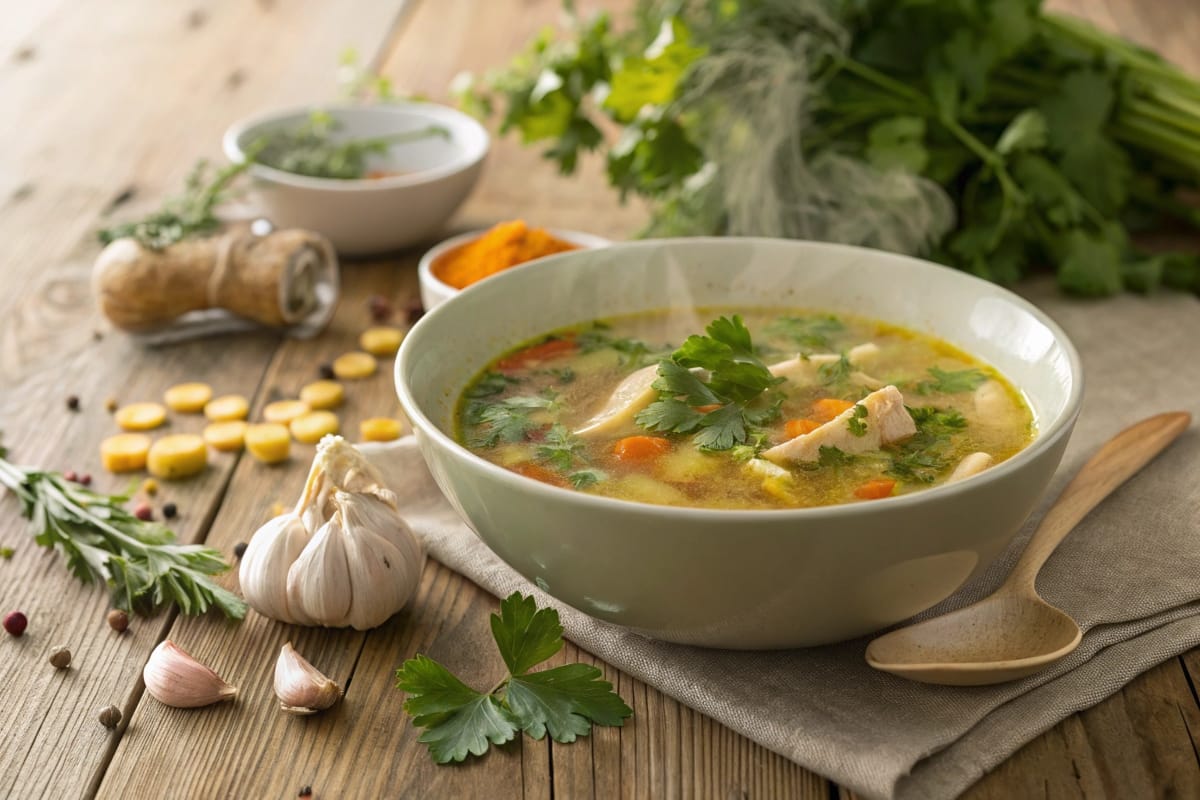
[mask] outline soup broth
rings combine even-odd
[[[646,503],[729,509],[795,508],[869,501],[923,490],[946,482],[967,479],[1027,447],[1035,432],[1030,408],[1004,377],[972,356],[936,338],[870,319],[801,310],[692,309],[621,316],[557,330],[497,358],[465,390],[456,412],[457,436],[464,445],[487,460],[533,479],[593,494]]]

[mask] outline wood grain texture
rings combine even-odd
[[[496,667],[486,621],[498,602],[461,577],[431,562],[409,609],[370,634],[293,628],[252,615],[241,625],[160,615],[117,637],[104,626],[105,595],[69,579],[58,556],[33,548],[9,498],[1,498],[0,545],[16,546],[17,556],[0,564],[0,609],[22,606],[32,619],[25,638],[0,640],[0,671],[7,679],[0,706],[0,797],[293,797],[307,784],[321,797],[817,798],[830,792],[828,783],[570,645],[554,660],[595,662],[636,712],[626,728],[601,730],[571,746],[521,739],[466,767],[435,768],[400,705],[392,674],[405,657],[424,651],[482,686],[494,679]],[[558,16],[558,0],[422,0],[398,26],[400,0],[339,4],[310,0],[205,0],[187,4],[126,0],[105,3],[103,11],[50,0],[7,8],[0,32],[0,103],[24,114],[0,152],[0,259],[0,426],[20,460],[99,472],[95,445],[113,426],[100,408],[106,394],[150,400],[176,379],[199,379],[252,395],[257,409],[276,397],[292,396],[320,362],[347,349],[365,322],[362,300],[377,290],[402,301],[413,294],[415,254],[346,266],[346,297],[328,334],[310,343],[280,342],[270,336],[209,341],[147,353],[112,333],[99,342],[87,282],[98,221],[148,208],[176,186],[195,155],[217,156],[220,132],[229,121],[262,108],[332,96],[337,53],[349,44],[384,67],[399,88],[445,99],[450,76],[503,63],[535,31]],[[1139,677],[1117,695],[1047,731],[967,793],[978,798],[1200,796],[1199,653],[1194,652]],[[466,229],[513,216],[623,238],[640,228],[646,209],[618,203],[594,157],[585,160],[579,177],[565,178],[512,137],[496,141],[480,185],[452,226]],[[244,458],[221,456],[202,479],[168,488],[184,512],[177,527],[186,540],[204,539],[228,553],[268,517],[271,504],[296,496],[312,449],[296,445],[290,464],[270,469]],[[1200,6],[1180,0],[1054,0],[1050,6],[1083,14],[1200,72]],[[141,692],[140,669],[152,646],[167,634],[242,688],[236,703],[192,711],[166,709]],[[270,678],[279,645],[288,640],[347,689],[344,703],[315,718],[293,718],[277,711]],[[387,376],[349,387],[343,422],[351,433],[362,415],[396,412]],[[94,713],[109,702],[124,707],[126,723],[114,734],[98,726]],[[75,667],[63,674],[45,664],[46,651],[62,642],[75,652]],[[580,0],[581,11],[628,8],[632,0]],[[69,392],[84,398],[83,412],[68,416],[60,403]],[[172,426],[189,431],[199,420],[176,420]]]

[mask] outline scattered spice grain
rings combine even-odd
[[[162,510],[163,514],[166,519],[174,519],[178,514],[178,508],[176,503],[172,502],[164,503]]]
[[[21,637],[27,628],[28,621],[26,615],[20,611],[12,611],[5,615],[3,619],[3,626],[6,632],[15,637]]]
[[[244,542],[238,542],[234,547],[233,551],[236,558],[241,559],[244,555],[246,551],[248,545]]]
[[[9,560],[12,558],[15,552],[12,547],[5,546],[0,548],[0,559]]]
[[[63,646],[59,646],[52,651],[48,659],[49,663],[56,669],[60,670],[64,670],[69,668],[72,658],[71,650]]]
[[[311,797],[313,793],[312,786],[306,785],[299,790],[298,797]]]
[[[69,469],[63,473],[63,477],[65,481],[72,482],[78,482],[78,476],[75,470]]]
[[[104,407],[108,413],[113,413],[118,409],[119,405],[118,399],[110,396],[105,400]]]
[[[120,724],[122,717],[121,711],[115,706],[110,705],[100,710],[98,717],[101,724],[108,729],[114,729]]]
[[[426,311],[422,303],[418,300],[414,300],[406,306],[405,313],[405,319],[409,325],[413,325],[423,317]]]
[[[369,297],[367,303],[368,309],[372,318],[376,322],[387,322],[392,317],[393,311],[393,307],[389,300],[381,295],[376,294]]]
[[[319,366],[318,371],[319,374],[322,379],[331,380],[335,378],[335,373],[331,364],[327,363],[324,363]]]
[[[107,615],[107,622],[111,629],[118,633],[122,633],[127,630],[129,623],[128,613],[120,609],[111,609]]]
[[[69,395],[66,399],[66,405],[69,410],[74,411],[78,411],[80,408],[80,398],[76,395]]]
[[[134,511],[133,509],[134,516],[143,521],[149,521],[153,520],[153,511],[149,504],[142,502],[135,506]]]

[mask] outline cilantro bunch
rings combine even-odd
[[[660,360],[657,379],[653,385],[661,397],[637,415],[636,422],[647,430],[692,435],[696,446],[706,450],[728,450],[749,441],[756,429],[778,418],[783,394],[773,388],[785,379],[774,376],[756,355],[750,333],[739,315],[719,318],[708,325],[704,336],[692,335],[667,359]]]
[[[492,690],[483,693],[468,686],[438,662],[421,654],[405,662],[397,673],[397,687],[409,695],[403,705],[417,727],[426,728],[418,740],[428,745],[432,758],[440,764],[485,754],[491,744],[502,745],[523,731],[538,741],[548,734],[557,742],[568,743],[590,732],[592,725],[619,726],[633,713],[594,666],[576,663],[533,672],[533,668],[556,654],[564,645],[558,613],[552,609],[537,609],[534,599],[516,592],[501,602],[500,614],[491,614],[491,630],[508,673]]]
[[[971,3],[906,0],[640,0],[619,26],[603,15],[575,22],[563,38],[544,32],[512,65],[471,83],[463,95],[466,106],[484,114],[503,106],[502,129],[519,131],[525,143],[547,142],[546,156],[571,173],[582,151],[602,150],[614,189],[650,199],[654,213],[649,232],[658,235],[726,234],[783,236],[845,242],[926,255],[998,282],[1012,282],[1038,266],[1053,266],[1063,289],[1088,296],[1166,286],[1200,291],[1200,260],[1194,254],[1142,252],[1132,236],[1165,220],[1200,229],[1200,211],[1182,199],[1200,187],[1200,83],[1146,50],[1071,17],[1045,12],[1039,0],[975,0]],[[607,143],[600,128],[616,123],[620,135]]]

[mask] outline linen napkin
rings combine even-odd
[[[720,651],[653,641],[585,615],[544,594],[495,556],[443,500],[410,437],[383,448],[364,446],[400,496],[406,518],[425,541],[432,556],[500,597],[518,589],[559,610],[567,637],[609,663],[805,767],[869,797],[940,798],[956,796],[1026,743],[1064,718],[1109,696],[1139,673],[1200,643],[1200,436],[1192,429],[1081,523],[1044,567],[1037,585],[1044,597],[1077,619],[1086,633],[1078,650],[1062,662],[1025,680],[993,687],[957,688],[922,685],[871,670],[862,659],[867,639],[816,648],[769,652]],[[1190,296],[1123,297],[1094,303],[1063,299],[1046,282],[1030,286],[1025,293],[1065,328],[1082,354],[1086,382],[1084,408],[1064,462],[1041,506],[1003,557],[988,572],[923,617],[961,607],[989,593],[1006,576],[1042,512],[1081,465],[1108,438],[1135,421],[1165,410],[1188,410],[1200,419],[1200,362],[1194,350],[1200,339],[1200,302]]]

